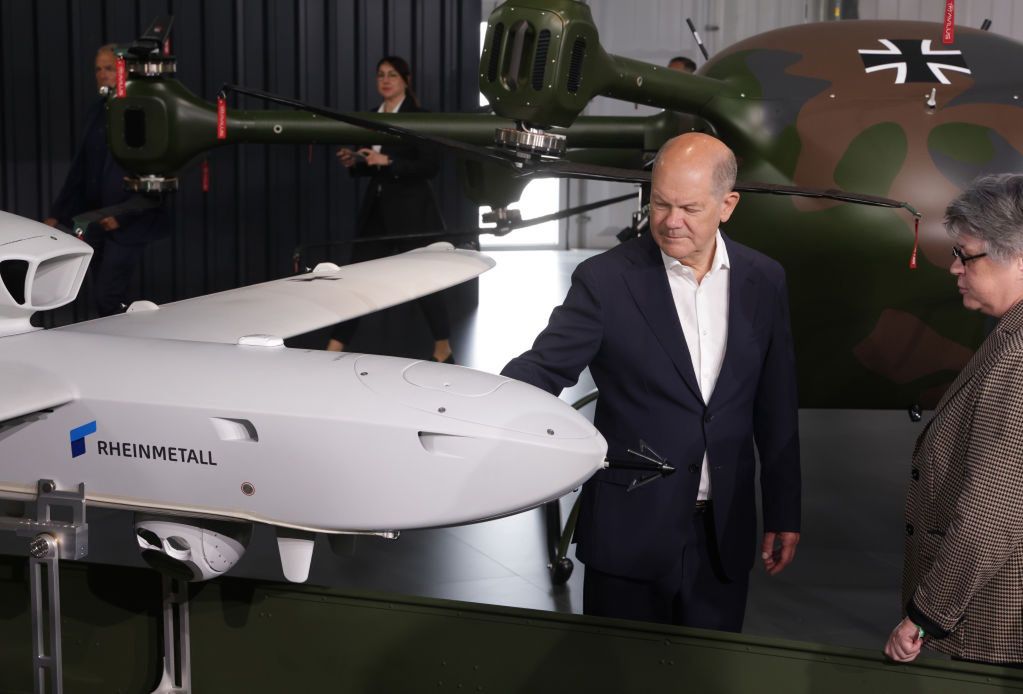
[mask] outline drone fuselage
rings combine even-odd
[[[6,422],[0,430],[0,498],[31,498],[39,479],[52,479],[62,488],[84,483],[89,504],[264,523],[303,530],[376,532],[458,524],[509,514],[555,498],[581,484],[599,467],[606,445],[591,424],[551,395],[505,378],[460,367],[372,355],[342,354],[268,346],[233,345],[99,335],[76,331],[71,327],[2,338],[4,368],[44,369],[50,381],[66,383],[75,398],[67,404]]]

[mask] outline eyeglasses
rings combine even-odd
[[[956,245],[952,249],[952,253],[955,259],[959,260],[965,268],[968,262],[988,255],[988,253],[984,252],[972,255],[966,255],[963,249],[960,246]]]

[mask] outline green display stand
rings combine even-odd
[[[996,692],[1023,689],[1023,672],[926,658],[909,666],[890,664],[877,652],[722,633],[439,600],[360,593],[228,578],[192,586],[190,604],[192,688],[194,692],[713,692],[946,693]],[[65,562],[61,568],[64,692],[150,692],[156,687],[161,673],[160,577],[149,570]],[[31,631],[26,558],[0,556],[0,692],[32,692]]]

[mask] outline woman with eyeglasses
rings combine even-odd
[[[946,210],[945,225],[954,243],[951,267],[964,307],[996,318],[998,323],[946,393],[915,444],[906,505],[903,601],[906,616],[890,635],[884,653],[897,662],[912,662],[924,646],[963,660],[1023,667],[1023,174],[999,174],[976,179]]]
[[[360,262],[404,252],[428,244],[431,240],[372,241],[373,238],[421,233],[428,234],[443,231],[445,227],[430,181],[439,171],[439,159],[433,149],[412,143],[403,142],[362,148],[356,151],[342,147],[335,153],[339,161],[354,176],[370,177],[369,183],[359,212],[357,231],[351,262]],[[376,86],[382,101],[376,111],[382,113],[424,112],[411,86],[412,76],[408,63],[400,56],[386,56],[377,63]],[[434,341],[433,357],[435,361],[453,363],[448,315],[442,294],[437,293],[417,300],[425,316]],[[327,347],[329,351],[343,351],[354,335],[359,321],[355,319],[336,325]]]

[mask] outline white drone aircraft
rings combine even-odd
[[[251,523],[275,525],[285,577],[298,583],[307,579],[315,532],[394,534],[399,530],[466,523],[514,513],[562,496],[603,466],[607,444],[589,422],[556,397],[513,380],[460,367],[388,357],[284,348],[282,339],[425,295],[477,276],[494,265],[487,256],[441,244],[389,258],[345,266],[319,266],[311,273],[163,305],[136,301],[127,313],[49,330],[35,329],[28,321],[33,312],[62,306],[76,297],[92,252],[85,243],[32,220],[0,213],[0,499],[32,500],[42,479],[55,481],[57,490],[83,485],[88,504],[136,510],[135,537],[148,563],[182,578],[201,581],[227,572],[244,551]]]

